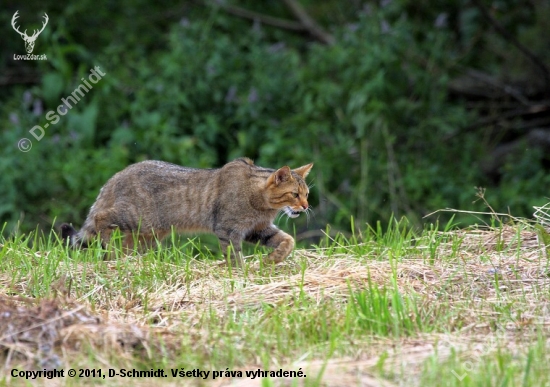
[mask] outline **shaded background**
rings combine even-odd
[[[550,4],[546,1],[443,0],[438,2],[333,0],[207,1],[80,1],[67,4],[54,1],[7,1],[0,10],[0,219],[5,231],[39,229],[50,230],[55,219],[81,225],[102,184],[112,175],[129,164],[146,159],[160,159],[192,167],[217,167],[238,156],[248,156],[264,167],[297,166],[313,161],[311,203],[316,215],[307,226],[304,219],[292,221],[301,237],[316,237],[316,229],[350,230],[352,215],[358,228],[406,216],[416,225],[426,221],[421,217],[437,209],[488,210],[481,194],[494,210],[530,217],[534,206],[548,202],[550,127]],[[79,86],[95,65],[107,74],[55,125],[45,117]],[[20,30],[40,29],[44,12],[50,21],[37,39],[33,54],[47,54],[47,61],[14,61],[14,54],[25,54],[24,41],[9,24],[18,9]],[[50,124],[40,142],[29,134],[31,127]],[[18,150],[19,139],[30,138],[33,147],[27,153]],[[441,213],[428,219],[447,221],[451,214]],[[460,224],[465,225],[477,220],[465,217]]]

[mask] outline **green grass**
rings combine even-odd
[[[345,236],[326,237],[315,247],[297,250],[282,264],[275,266],[259,263],[265,249],[250,247],[251,256],[243,270],[219,265],[216,249],[209,238],[176,238],[143,255],[121,256],[114,260],[103,260],[104,251],[98,246],[82,251],[69,251],[59,243],[54,233],[4,237],[0,242],[0,346],[2,350],[0,385],[25,385],[24,379],[11,377],[12,369],[24,370],[63,369],[95,369],[107,374],[110,369],[164,369],[169,378],[144,378],[100,377],[56,379],[60,385],[94,384],[107,385],[173,384],[184,385],[229,384],[232,380],[225,371],[242,372],[242,380],[265,385],[320,385],[515,386],[543,386],[549,384],[550,269],[544,244],[539,242],[540,228],[523,221],[485,228],[457,229],[452,225],[427,225],[424,230],[415,230],[402,218],[383,230],[380,225]],[[246,371],[280,371],[303,371],[307,377],[288,379],[273,377],[250,379]],[[171,369],[211,371],[207,379],[171,376]]]

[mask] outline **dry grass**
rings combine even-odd
[[[262,314],[264,305],[291,306],[297,291],[319,305],[328,300],[345,304],[349,301],[350,289],[367,289],[369,283],[382,288],[396,284],[401,294],[412,294],[420,300],[422,309],[435,313],[441,307],[449,318],[433,332],[420,332],[412,337],[370,337],[362,344],[358,342],[348,356],[334,357],[328,362],[317,358],[279,361],[278,366],[289,369],[301,368],[313,376],[324,370],[323,383],[330,386],[388,386],[412,383],[419,378],[425,361],[435,355],[443,361],[454,350],[461,350],[464,356],[489,353],[497,348],[492,342],[496,339],[513,352],[521,350],[522,343],[542,332],[547,333],[550,322],[550,273],[545,249],[538,240],[536,231],[510,226],[498,229],[453,231],[451,237],[435,246],[435,259],[427,259],[428,243],[419,241],[398,259],[391,259],[390,250],[371,249],[364,255],[337,253],[328,257],[323,250],[297,250],[294,257],[267,273],[256,267],[244,272],[235,270],[229,279],[226,271],[215,263],[196,260],[187,269],[173,265],[169,279],[152,287],[134,288],[131,292],[106,288],[106,280],[125,277],[114,263],[106,263],[106,269],[99,276],[91,263],[72,264],[58,269],[65,273],[52,293],[56,297],[36,298],[9,295],[15,293],[28,294],[29,285],[0,275],[0,348],[3,354],[3,373],[16,364],[29,369],[62,367],[85,349],[95,353],[105,367],[115,368],[110,359],[127,359],[129,365],[136,357],[149,358],[163,352],[168,359],[177,353],[182,335],[186,335],[197,350],[204,350],[206,333],[200,323],[205,313],[215,313],[221,318],[245,310],[254,310]],[[241,379],[233,381],[216,380],[213,385],[260,386],[261,380]],[[397,371],[390,377],[381,377],[378,367],[384,352],[384,366]],[[89,292],[77,297],[71,288],[84,281]],[[258,360],[239,368],[243,370],[262,367]],[[137,258],[125,258],[133,265],[139,265]],[[408,378],[402,379],[398,372],[404,368]],[[147,305],[142,304],[143,293],[147,293]],[[290,381],[278,380],[279,385],[289,385]],[[509,319],[498,318],[505,313],[510,313]],[[35,259],[48,259],[47,253]]]

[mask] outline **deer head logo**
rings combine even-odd
[[[18,27],[16,25],[16,20],[19,16],[18,17],[18,12],[17,10],[13,17],[11,23],[15,31],[19,33],[25,42],[25,46],[27,53],[31,54],[34,48],[35,42],[38,36],[44,29],[47,24],[49,19],[47,13],[43,16],[45,20],[42,27],[39,31],[35,29],[32,36],[28,36],[26,33],[26,29],[24,32],[19,31]]]

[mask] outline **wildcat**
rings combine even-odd
[[[144,161],[129,166],[111,177],[101,189],[80,231],[67,224],[61,225],[61,237],[73,247],[87,247],[92,238],[99,236],[103,247],[107,247],[113,230],[118,228],[123,234],[122,246],[127,252],[136,247],[140,252],[151,247],[171,233],[172,227],[179,232],[190,231],[209,232],[217,235],[224,255],[232,245],[231,261],[237,265],[242,265],[241,242],[258,243],[274,249],[263,262],[281,263],[294,249],[294,238],[272,225],[276,215],[282,210],[288,217],[295,218],[307,210],[309,189],[304,180],[312,168],[313,163],[291,170],[288,165],[276,170],[256,166],[249,158],[239,158],[218,169],[194,169],[160,161]]]

